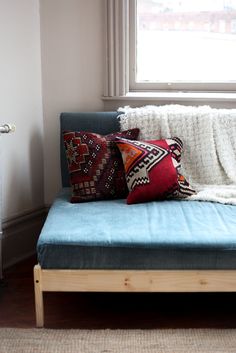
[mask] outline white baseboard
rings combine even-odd
[[[46,208],[43,207],[33,211],[14,218],[3,223],[3,232],[2,249],[3,269],[4,269],[32,255],[36,252],[36,243],[46,217],[47,212]]]

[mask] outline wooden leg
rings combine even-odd
[[[34,282],[35,298],[35,302],[36,322],[36,327],[40,328],[44,327],[44,312],[43,299],[43,295],[41,279],[41,269],[40,265],[36,265],[34,268]]]

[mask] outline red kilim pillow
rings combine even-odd
[[[127,196],[128,192],[122,159],[120,152],[114,141],[116,137],[119,137],[133,140],[137,139],[139,133],[139,129],[131,129],[126,131],[114,133],[104,136],[95,133],[85,132],[77,132],[67,131],[63,133],[65,149],[72,188],[72,194],[71,203],[86,201],[119,198],[123,198]]]
[[[115,141],[121,152],[126,174],[126,179],[129,191],[130,191],[127,200],[128,204],[138,203],[169,198],[184,198],[195,193],[185,178],[180,172],[180,164],[181,154],[183,146],[182,141],[178,138],[174,138],[159,140],[143,141],[130,141],[122,138]]]

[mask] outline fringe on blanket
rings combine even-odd
[[[120,126],[122,130],[138,127],[141,131],[140,140],[156,139],[167,138],[176,136],[182,139],[184,146],[184,151],[181,162],[182,169],[183,173],[197,191],[197,194],[186,199],[189,200],[195,200],[210,201],[228,204],[236,205],[236,109],[214,109],[207,106],[201,106],[197,107],[177,105],[166,105],[162,106],[146,106],[139,108],[124,107],[117,110],[123,114],[119,115]]]

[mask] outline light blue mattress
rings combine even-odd
[[[209,202],[187,201],[163,201],[132,205],[126,205],[126,200],[99,201],[76,204],[70,204],[70,188],[64,188],[55,201],[50,211],[38,241],[37,249],[39,262],[42,268],[59,269],[236,269],[236,207]]]

